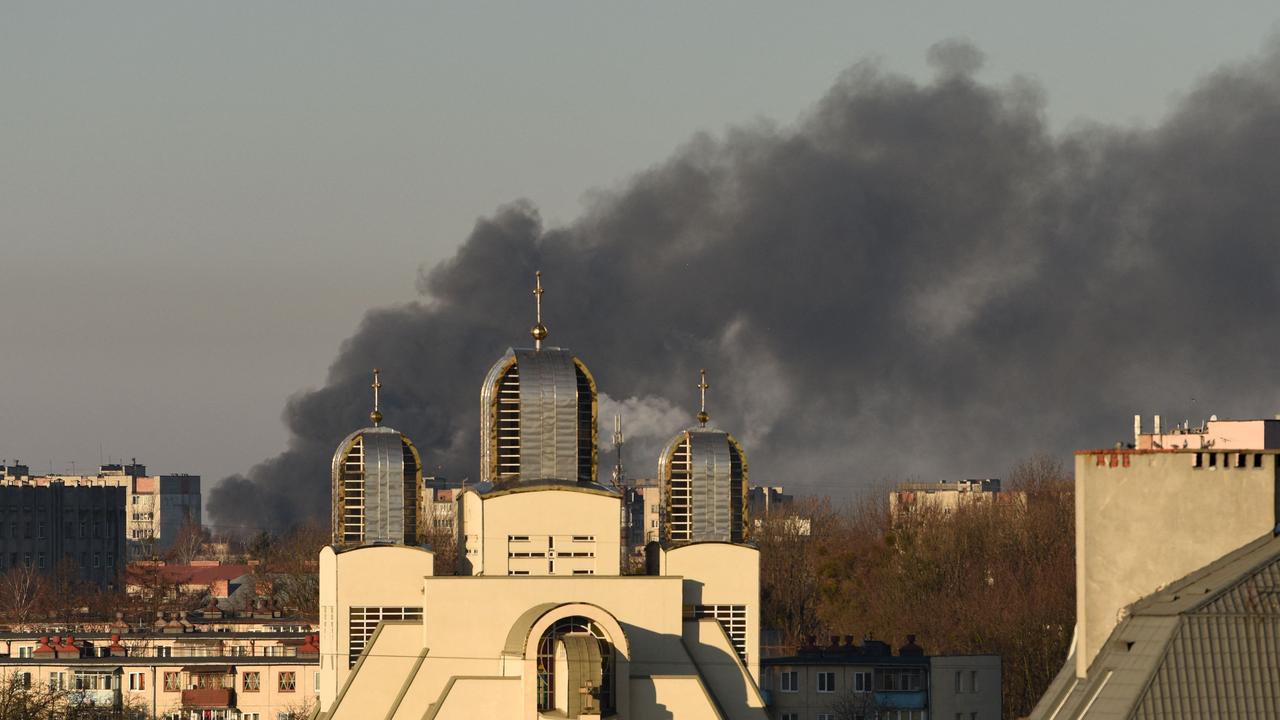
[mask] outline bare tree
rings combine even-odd
[[[309,617],[317,615],[319,598],[318,558],[320,549],[329,543],[330,537],[328,528],[317,522],[308,522],[296,526],[282,537],[270,539],[269,543],[260,543],[267,548],[255,573],[255,581],[259,588],[268,588],[270,597],[277,606],[290,607]]]
[[[418,540],[433,551],[433,571],[435,575],[454,575],[457,571],[457,540],[456,531],[452,523],[437,525],[433,517],[425,531]]]
[[[878,498],[813,524],[813,536],[803,543],[797,538],[761,536],[761,575],[765,625],[785,630],[794,638],[799,627],[830,628],[831,632],[876,636],[890,642],[915,633],[930,654],[997,654],[1002,655],[1004,708],[1012,717],[1026,713],[1041,695],[1065,659],[1074,620],[1074,532],[1072,483],[1060,465],[1049,459],[1036,457],[1012,469],[1004,501],[967,503],[946,512],[935,507],[916,507],[905,520],[894,521]]]
[[[30,565],[18,565],[10,568],[0,576],[0,613],[13,624],[21,626],[26,625],[35,620],[39,612],[46,593],[46,583],[40,572]]]
[[[806,636],[817,634],[821,624],[819,613],[821,601],[819,567],[820,556],[814,544],[823,541],[825,532],[834,518],[828,501],[806,500],[761,518],[753,529],[753,539],[761,550],[760,563],[761,588],[766,626],[782,631],[785,641],[792,644],[801,642]]]
[[[175,539],[167,554],[169,559],[178,564],[188,565],[194,560],[198,558],[204,545],[208,539],[207,531],[198,523],[189,518],[187,522],[183,524],[176,535]]]

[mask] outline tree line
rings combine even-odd
[[[928,654],[999,654],[1002,659],[1003,708],[1007,717],[1026,716],[1063,664],[1071,640],[1075,613],[1074,504],[1072,479],[1059,462],[1040,456],[1017,465],[1002,488],[1007,502],[968,502],[949,510],[923,504],[891,514],[885,494],[839,509],[826,500],[807,500],[762,519],[753,537],[761,550],[762,628],[777,630],[792,649],[813,636],[844,635],[869,636],[899,644],[912,633]]]

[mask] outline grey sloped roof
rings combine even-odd
[[[1268,534],[1131,605],[1125,619],[1113,632],[1090,667],[1087,678],[1080,680],[1074,677],[1074,652],[1030,716],[1047,720],[1089,719],[1142,720],[1206,720],[1220,718],[1280,718],[1280,539]]]

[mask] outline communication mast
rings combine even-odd
[[[612,473],[612,483],[614,488],[620,492],[624,489],[625,481],[625,475],[622,460],[622,449],[624,442],[620,414],[615,414],[614,421],[614,425],[613,440],[615,452],[615,464]]]

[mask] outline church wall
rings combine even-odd
[[[328,709],[349,673],[347,655],[351,640],[350,611],[351,607],[372,606],[421,607],[423,603],[422,579],[433,573],[433,552],[417,547],[389,545],[363,547],[338,553],[331,547],[322,548],[319,561],[321,634],[320,700],[322,709]]]
[[[663,550],[663,576],[682,576],[682,602],[689,616],[695,607],[745,605],[746,649],[748,669],[754,679],[759,683],[759,609],[760,605],[759,550],[751,546],[725,543],[696,543]]]
[[[510,574],[573,576],[577,574],[618,575],[620,559],[620,497],[571,489],[546,489],[483,497],[483,512],[472,512],[474,493],[467,493],[469,503],[464,514],[464,534],[479,539],[479,552],[471,557],[480,557],[479,569],[488,576],[504,576]]]

